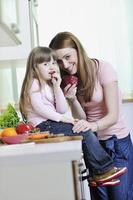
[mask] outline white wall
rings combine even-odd
[[[131,132],[132,142],[133,140],[133,103],[124,103],[123,106],[123,110],[127,124],[129,128],[130,134]]]
[[[20,97],[20,92],[24,76],[26,67],[26,60],[10,60],[8,61],[0,61],[0,110],[6,108],[8,103],[16,104],[18,103],[19,95]]]
[[[120,86],[125,96],[129,95],[133,90],[133,57],[131,53],[132,39],[132,7],[133,1],[131,0],[85,0],[81,1],[73,0],[55,0],[57,1],[49,0],[38,0],[39,5],[38,10],[39,32],[40,45],[47,46],[51,40],[58,32],[63,31],[69,31],[73,33],[80,39],[88,54],[91,57],[97,58],[109,61],[116,69],[118,74]]]

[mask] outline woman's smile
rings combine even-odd
[[[65,71],[66,71],[70,74],[75,74],[77,71],[77,66],[78,62],[77,51],[73,48],[64,48],[62,49],[56,50],[57,55],[58,57],[59,63],[58,63],[60,68],[64,70]]]

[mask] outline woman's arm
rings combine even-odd
[[[107,111],[107,113],[104,117],[99,120],[95,122],[88,122],[84,120],[81,120],[75,123],[73,130],[75,132],[85,131],[91,129],[92,131],[96,131],[103,130],[111,126],[116,123],[118,119],[119,109],[119,99],[118,88],[118,84],[116,80],[105,85],[103,85],[103,91],[105,103]]]
[[[76,96],[77,88],[75,84],[71,86],[70,84],[68,85],[64,88],[64,92],[65,96],[68,100],[69,104],[70,105],[73,117],[79,119],[86,119],[86,115],[81,105]]]
[[[63,92],[61,88],[59,87],[54,87],[54,90],[55,104],[57,112],[62,113],[62,114],[67,112],[68,110],[68,104],[65,97]]]
[[[75,119],[82,119],[86,120],[86,115],[80,103],[76,97],[72,100],[69,100],[69,104],[71,108],[72,114]]]

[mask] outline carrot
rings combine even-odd
[[[48,138],[49,135],[51,135],[47,132],[39,132],[41,133],[31,134],[28,136],[28,139],[32,139],[30,140],[35,139],[39,139]]]

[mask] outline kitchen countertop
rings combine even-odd
[[[63,161],[79,160],[81,156],[82,149],[81,144],[81,140],[71,140],[73,141],[68,141],[52,143],[47,143],[35,144],[34,142],[21,144],[9,145],[1,145],[0,148],[0,160],[1,164],[14,162],[15,160],[15,164],[17,159],[19,161],[19,163],[24,161],[22,160],[25,160],[25,162],[33,161],[34,159],[40,161],[40,160],[52,162],[55,161]]]

